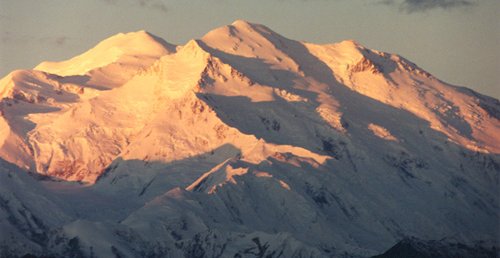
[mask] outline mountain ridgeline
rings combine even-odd
[[[83,54],[62,62],[43,62],[32,70],[16,70],[0,81],[0,257],[44,256],[65,257],[373,257],[498,257],[500,158],[500,101],[465,88],[447,84],[401,56],[369,49],[354,41],[321,45],[296,41],[283,37],[265,26],[239,20],[230,25],[214,29],[201,38],[176,46],[145,31],[114,35]]]

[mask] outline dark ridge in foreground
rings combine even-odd
[[[476,243],[473,245],[468,245],[456,242],[443,240],[439,241],[433,240],[420,240],[416,238],[406,238],[399,242],[383,254],[371,257],[374,258],[458,258],[456,257],[465,258],[494,258],[499,257],[499,253],[496,247],[492,245],[488,245],[485,243]]]

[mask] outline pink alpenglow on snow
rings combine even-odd
[[[497,236],[500,166],[500,104],[498,100],[442,81],[400,56],[367,48],[352,40],[323,45],[297,41],[282,36],[263,25],[238,20],[177,47],[145,31],[114,35],[82,54],[61,62],[42,62],[32,70],[15,70],[0,81],[0,217],[9,218],[0,222],[0,255],[128,257],[244,257],[255,254],[265,257],[335,257],[339,256],[368,257],[382,253],[397,243],[433,243],[444,249],[452,250],[446,238],[471,247],[454,254],[460,257],[473,257],[481,252],[492,254],[487,244]]]

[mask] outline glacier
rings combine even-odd
[[[500,103],[497,99],[442,81],[401,56],[367,48],[352,40],[321,45],[288,39],[263,25],[238,20],[231,24],[214,29],[202,37],[177,46],[144,31],[116,35],[103,41],[85,53],[62,62],[43,62],[32,70],[16,70],[0,80],[0,257],[44,256],[65,257],[370,257],[408,248],[423,255],[447,257],[446,250],[465,257],[495,257],[499,251]],[[449,246],[462,246],[462,254]]]

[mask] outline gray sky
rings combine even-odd
[[[92,47],[100,41],[117,33],[144,29],[174,44],[183,44],[193,38],[199,38],[212,29],[241,19],[264,24],[282,35],[294,39],[317,43],[332,43],[347,39],[353,39],[370,48],[402,55],[446,82],[471,88],[488,95],[500,98],[500,71],[499,67],[500,51],[500,35],[500,0],[87,0],[83,1],[69,0],[0,0],[0,78],[15,69],[30,68],[45,60],[55,61],[70,58]]]

